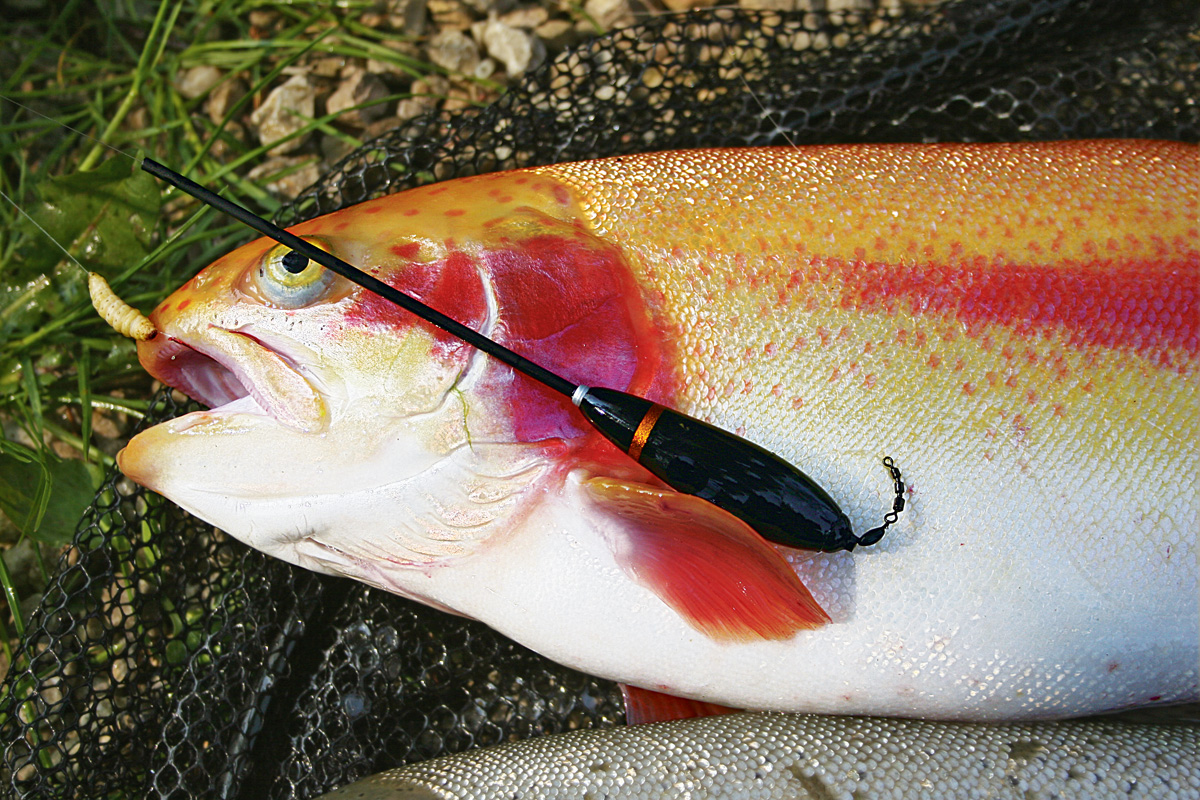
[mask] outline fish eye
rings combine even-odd
[[[264,255],[254,275],[254,284],[269,302],[282,308],[293,309],[304,307],[324,298],[335,281],[335,274],[285,245],[279,244]],[[312,237],[302,237],[309,243],[329,253],[329,247],[319,239]]]

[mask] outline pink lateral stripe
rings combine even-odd
[[[1098,345],[1109,348],[1129,350],[1157,361],[1168,361],[1168,351],[1180,351],[1193,358],[1200,349],[1200,251],[1184,250],[1161,260],[1130,261],[1122,264],[1100,262],[1054,266],[982,263],[963,265],[902,265],[829,259],[817,270],[839,273],[843,281],[841,304],[844,309],[866,311],[893,308],[900,302],[913,314],[944,314],[960,320],[971,333],[988,324],[1006,325],[1021,335],[1062,330],[1071,346]]]

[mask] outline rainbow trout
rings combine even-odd
[[[223,257],[167,299],[151,316],[161,334],[138,345],[141,361],[154,376],[213,407],[141,432],[118,459],[128,475],[252,546],[308,569],[349,577],[485,623],[560,663],[631,685],[739,708],[983,720],[1046,718],[1197,698],[1200,649],[1197,566],[1200,327],[1200,156],[1193,145],[1139,140],[1001,145],[875,145],[677,152],[614,158],[467,178],[383,197],[294,227],[296,233],[575,382],[633,392],[736,432],[793,462],[829,492],[859,532],[878,523],[894,489],[880,458],[891,456],[908,481],[907,508],[880,545],[851,552],[808,553],[770,545],[738,519],[697,498],[672,491],[589,428],[570,402],[312,263],[295,273],[282,264],[286,249],[262,239]]]

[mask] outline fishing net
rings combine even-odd
[[[0,742],[5,743],[0,785],[15,798],[306,798],[390,766],[507,739],[621,721],[623,710],[616,686],[557,666],[482,627],[346,581],[320,577],[259,555],[114,473],[108,476],[32,621],[0,695]],[[973,0],[930,6],[832,1],[803,12],[722,10],[663,17],[566,51],[488,109],[422,117],[355,152],[280,215],[288,224],[415,184],[497,169],[668,148],[864,141],[1008,140],[1127,135],[1200,140],[1200,29],[1195,2],[1131,3],[1126,0]],[[156,398],[149,423],[185,410],[169,393]]]

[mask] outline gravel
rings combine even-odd
[[[634,23],[638,16],[706,3],[710,0],[588,0],[584,5],[566,0],[523,4],[515,0],[382,0],[355,20],[385,35],[381,45],[397,54],[396,58],[359,59],[313,51],[288,67],[273,85],[247,99],[251,76],[232,74],[208,65],[183,70],[174,80],[181,93],[191,99],[203,98],[203,111],[216,125],[227,119],[222,136],[269,147],[268,155],[248,176],[282,199],[292,198],[351,149],[349,142],[369,140],[421,114],[486,104],[561,50],[612,28]],[[287,20],[269,9],[258,9],[249,13],[255,37],[265,39],[282,30]],[[314,133],[311,121],[331,114],[333,123]]]

